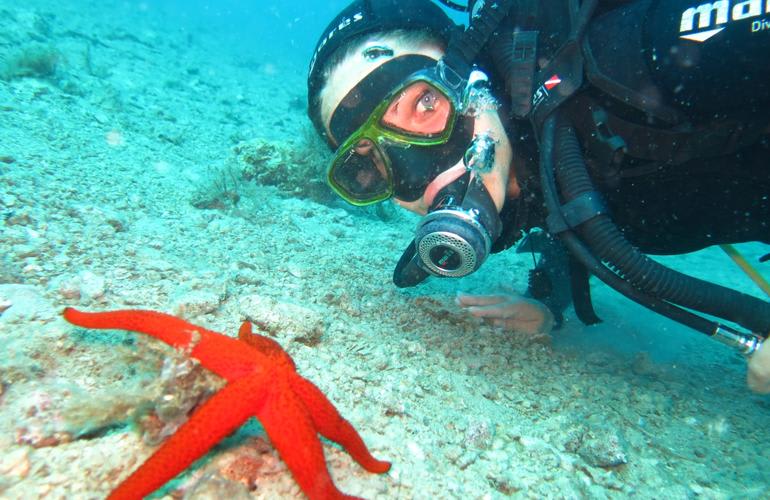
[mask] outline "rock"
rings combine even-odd
[[[632,370],[635,374],[645,376],[654,376],[659,374],[660,370],[653,361],[648,352],[641,351],[635,355],[632,364]]]
[[[82,271],[78,276],[80,282],[79,289],[81,297],[87,298],[90,301],[101,299],[105,294],[106,289],[105,286],[105,278],[90,271]]]
[[[284,339],[310,346],[318,344],[327,327],[321,313],[312,308],[288,302],[280,302],[272,298],[256,294],[245,296],[239,303],[240,312],[255,325],[255,329],[261,333],[270,336]]]
[[[0,197],[0,204],[8,208],[12,208],[16,205],[18,200],[17,197],[11,194],[5,194],[1,196]]]
[[[13,251],[16,257],[16,258],[20,259],[40,256],[40,252],[39,245],[35,245],[30,243],[22,244],[13,246]]]
[[[608,468],[620,466],[628,462],[626,455],[622,447],[620,435],[615,430],[607,427],[593,427],[580,430],[572,434],[571,438],[565,445],[566,450],[577,454],[589,465],[596,467]]]
[[[236,447],[216,460],[219,474],[231,481],[243,484],[250,492],[257,489],[261,480],[268,475],[278,465],[275,457],[271,454],[273,450],[270,444],[263,439],[251,438],[246,444]]]
[[[76,275],[62,279],[58,284],[58,291],[61,297],[68,300],[79,301],[81,297],[80,284],[80,280]]]
[[[105,278],[90,271],[82,271],[76,275],[62,276],[55,280],[52,286],[59,294],[63,298],[69,301],[81,301],[85,304],[102,299],[106,292],[106,282]]]
[[[28,226],[33,225],[34,221],[28,210],[26,209],[16,212],[11,212],[9,216],[5,220],[5,224],[8,226],[13,226],[17,225],[22,226]]]
[[[49,320],[56,316],[56,312],[52,304],[43,296],[42,291],[39,287],[30,285],[14,284],[0,284],[0,303],[4,303],[6,307],[0,315],[0,321],[5,323],[36,320]]]
[[[466,446],[471,446],[476,448],[485,449],[490,447],[492,439],[494,436],[494,430],[488,421],[484,420],[471,420],[465,433],[464,440]]]
[[[103,208],[101,208],[105,222],[109,225],[117,232],[122,232],[126,230],[126,221],[124,216],[120,213],[114,210]]]
[[[229,480],[226,478],[216,475],[207,475],[194,482],[190,488],[185,490],[185,498],[226,498],[236,500],[245,500],[252,498],[246,486],[239,482]]]

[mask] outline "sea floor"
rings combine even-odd
[[[313,141],[303,107],[305,68],[301,63],[233,53],[215,32],[171,30],[172,20],[123,6],[100,12],[96,1],[55,7],[34,1],[16,4],[0,1],[0,53],[4,54],[0,102],[0,499],[88,499],[103,497],[137,466],[218,381],[157,341],[122,331],[90,331],[72,327],[59,316],[65,305],[90,310],[150,308],[183,316],[193,322],[234,336],[244,318],[262,322],[293,357],[301,374],[317,384],[359,431],[376,456],[394,463],[388,475],[367,474],[335,445],[324,445],[330,470],[341,491],[369,498],[770,498],[770,398],[749,393],[745,383],[746,361],[726,347],[661,319],[595,283],[594,304],[604,323],[584,328],[570,310],[564,327],[548,338],[519,335],[493,328],[466,315],[454,304],[455,292],[483,293],[523,290],[532,256],[510,252],[493,256],[476,275],[460,281],[435,281],[403,293],[391,284],[391,272],[412,232],[416,220],[391,208],[363,211],[337,203],[322,186],[326,152]],[[302,494],[259,426],[251,423],[161,491],[176,498],[295,498]],[[755,294],[751,284],[717,248],[664,261],[672,266]],[[745,255],[756,258],[763,248],[743,244]]]

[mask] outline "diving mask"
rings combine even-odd
[[[348,137],[337,150],[328,170],[327,178],[330,185],[342,198],[354,205],[368,205],[382,201],[394,196],[405,201],[414,201],[420,197],[429,183],[440,173],[461,160],[473,138],[473,118],[465,113],[469,85],[465,80],[454,77],[443,64],[425,56],[408,55],[393,59],[375,70],[345,97],[331,119],[330,130],[335,137]],[[382,86],[392,84],[389,92],[382,97],[358,128],[350,132],[350,123],[362,120],[362,110],[371,109],[373,100],[382,95]],[[394,79],[413,68],[419,68],[394,83]],[[477,80],[471,90],[478,91]]]

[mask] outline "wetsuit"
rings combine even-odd
[[[650,254],[676,254],[694,251],[715,244],[755,241],[770,243],[770,57],[770,1],[618,0],[603,2],[589,24],[583,44],[586,81],[561,106],[574,122],[593,178],[603,195],[615,223],[634,246]],[[527,208],[523,217],[520,203],[509,199],[501,215],[507,225],[496,251],[516,241],[518,228],[545,227],[537,170],[537,145],[529,121],[513,116],[509,125],[517,157],[516,173],[524,189]],[[500,36],[523,30],[537,32],[537,68],[542,68],[566,37],[564,14],[568,1],[532,2],[537,12],[513,12]],[[553,291],[569,285],[569,275],[557,250],[540,249],[562,265],[543,271],[551,277]],[[529,290],[558,314],[567,306],[569,294]],[[496,57],[492,65],[497,75],[509,70]]]

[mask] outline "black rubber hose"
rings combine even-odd
[[[413,239],[399,260],[393,274],[393,281],[396,287],[401,288],[414,287],[422,282],[431,275],[420,266],[419,263],[420,258],[417,254],[415,240]]]
[[[583,264],[592,273],[609,286],[630,299],[647,308],[702,333],[713,336],[721,326],[717,323],[708,320],[679,307],[654,297],[645,294],[620,277],[598,260],[595,256],[572,230],[567,230],[559,233],[559,237],[575,258]],[[543,127],[540,151],[540,171],[545,203],[549,213],[554,214],[560,212],[560,207],[554,175],[554,150],[555,124],[559,111],[557,110],[553,115],[546,119]]]
[[[713,336],[720,325],[660,299],[648,296],[631,285],[628,281],[624,280],[602,264],[587,247],[583,244],[575,233],[568,231],[562,235],[562,240],[574,255],[594,274],[605,283],[620,293],[641,305],[657,313],[702,333]]]
[[[665,301],[731,321],[765,336],[770,332],[770,303],[749,295],[677,272],[651,259],[631,245],[607,215],[599,215],[581,224],[577,229],[581,237],[598,256],[632,284],[645,293]],[[555,130],[556,174],[561,192],[566,202],[595,189],[587,170],[575,131],[570,125],[559,123]]]
[[[536,71],[536,63],[534,55],[537,32],[518,32],[519,27],[509,26],[502,26],[497,29],[499,34],[491,39],[489,52],[496,71],[502,78],[505,86],[505,95],[509,97],[510,107],[510,112],[515,116],[522,118],[528,114],[531,107],[531,102]],[[528,18],[519,20],[519,15],[515,10],[512,14],[518,23],[530,24],[534,21]],[[517,48],[517,43],[522,43],[524,45]],[[531,54],[527,54],[526,50],[532,50]],[[521,37],[521,41],[517,42],[517,37]]]
[[[514,63],[514,32],[512,28],[504,27],[499,28],[500,35],[492,38],[490,41],[490,49],[489,53],[497,70],[503,78],[506,87],[507,95],[510,95],[513,87],[512,80],[514,73],[512,70]]]

